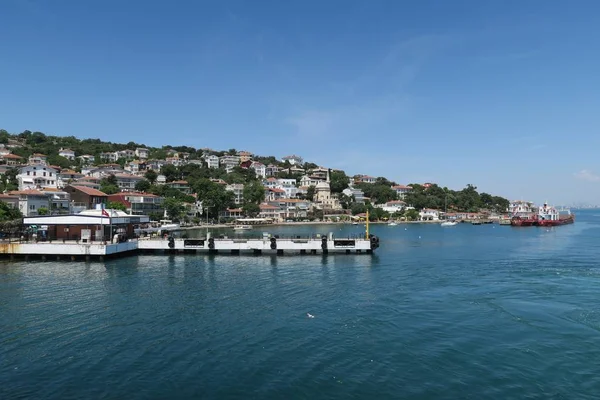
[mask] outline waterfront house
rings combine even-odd
[[[151,213],[163,213],[163,206],[164,198],[153,194],[136,192],[122,192],[120,193],[112,194],[107,196],[107,200],[110,202],[116,202],[125,205],[127,213],[133,215],[148,215]]]
[[[33,165],[46,165],[47,161],[47,156],[43,154],[39,153],[35,153],[30,156],[28,160],[28,164]]]
[[[191,193],[191,189],[188,182],[184,180],[178,180],[167,183],[166,182],[166,186],[176,189],[186,194],[190,194]]]
[[[391,186],[391,189],[395,191],[397,194],[399,199],[404,199],[406,195],[407,194],[411,192],[412,188],[411,186],[401,185],[393,185],[395,186]]]
[[[144,160],[148,158],[149,156],[149,150],[145,148],[136,148],[135,152],[135,156],[139,158]]]
[[[424,208],[426,209],[422,209],[419,213],[420,219],[422,221],[435,221],[439,220],[440,212],[439,210],[434,209],[430,209]]]
[[[72,161],[76,160],[75,159],[75,152],[72,150],[67,148],[65,149],[61,148],[58,153],[58,155]]]
[[[266,203],[263,203],[259,205],[260,210],[259,217],[262,218],[270,219],[275,220],[280,220],[280,215],[282,211],[280,207],[278,206]]]
[[[268,202],[269,205],[278,207],[281,210],[280,217],[284,219],[299,218],[307,218],[308,213],[310,206],[310,202],[306,200],[294,199],[289,199],[283,198],[278,200]]]
[[[134,191],[136,184],[145,179],[142,177],[125,173],[115,174],[118,186],[121,191]]]
[[[53,215],[62,214],[70,214],[70,194],[64,190],[49,188],[43,189],[40,191],[48,197],[49,210],[49,214]]]
[[[289,155],[291,156],[286,156],[282,158],[282,162],[288,162],[292,165],[302,165],[303,163],[303,158],[299,156],[295,155]]]
[[[93,209],[98,205],[107,203],[107,196],[105,193],[87,186],[73,185],[67,185],[64,189],[70,196],[72,212],[79,212],[84,210]]]
[[[21,190],[9,192],[8,195],[19,198],[18,207],[23,216],[34,216],[39,215],[39,210],[44,209],[49,212],[50,207],[49,204],[49,200],[47,195],[38,190],[32,189],[24,189],[26,190]]]
[[[406,204],[404,201],[400,200],[391,200],[386,203],[382,204],[375,205],[375,207],[382,209],[382,210],[390,213],[391,214],[398,212],[400,212],[405,208]],[[438,216],[439,218],[439,213]]]
[[[221,212],[221,217],[226,218],[239,218],[243,216],[243,210],[240,208],[227,208],[226,210]]]
[[[56,169],[50,167],[43,164],[37,164],[35,165],[30,165],[20,168],[16,177],[19,185],[19,190],[46,188],[58,188],[58,178]]]

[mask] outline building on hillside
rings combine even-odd
[[[283,198],[286,198],[286,194],[285,190],[278,188],[265,188],[265,201],[276,201]]]
[[[315,186],[315,187],[320,183],[325,181],[325,178],[323,179],[317,177],[305,175],[300,179],[300,186]]]
[[[140,159],[144,160],[149,158],[149,150],[145,148],[136,148],[135,152],[135,156],[139,158]]]
[[[180,166],[185,164],[185,162],[183,159],[176,157],[168,157],[165,159],[165,163],[168,164],[176,166]]]
[[[327,174],[326,180],[318,183],[315,187],[315,193],[313,201],[314,201],[316,207],[325,210],[341,210],[342,208],[339,201],[337,196],[331,194],[329,174],[328,172]]]
[[[303,158],[299,156],[295,155],[289,155],[291,156],[286,156],[282,158],[282,162],[288,162],[292,165],[302,165],[303,163]]]
[[[220,164],[224,166],[228,174],[229,173],[234,169],[232,168],[239,166],[240,161],[240,157],[238,156],[227,155],[219,158],[221,159],[219,160]]]
[[[253,154],[247,151],[241,151],[236,154],[239,156],[240,160],[241,163],[252,160]]]
[[[305,169],[297,166],[293,166],[288,169],[288,173],[297,175],[306,173]]]
[[[157,174],[156,183],[158,185],[163,185],[167,183],[165,175],[159,174],[158,176]]]
[[[148,215],[152,213],[163,213],[163,206],[164,198],[153,194],[134,192],[122,192],[106,196],[109,202],[116,202],[125,205],[128,214],[135,215]]]
[[[58,179],[57,172],[55,169],[45,165],[39,164],[34,165],[30,165],[20,168],[16,177],[19,185],[19,190],[47,188],[58,188]]]
[[[401,185],[390,186],[397,194],[399,199],[404,199],[406,195],[407,194],[411,192],[412,188],[411,186]]]
[[[54,189],[48,188],[40,191],[48,197],[49,211],[49,215],[69,214],[71,212],[70,203],[70,197],[69,193],[63,190],[58,189]]]
[[[216,169],[219,168],[220,163],[219,161],[219,157],[218,157],[214,155],[210,155],[206,157],[206,160],[208,168]]]
[[[35,153],[30,156],[28,160],[28,164],[33,165],[46,165],[47,163],[47,156],[43,154],[39,153]]]
[[[184,180],[178,180],[167,183],[166,182],[166,186],[176,189],[186,194],[191,194],[191,190],[190,186],[188,182]]]
[[[275,176],[279,173],[280,169],[278,166],[271,164],[269,164],[269,165],[265,167],[265,176],[269,177],[271,176]]]
[[[0,143],[0,157],[6,155],[11,154],[11,152],[7,147],[6,149],[5,145]]]
[[[0,157],[4,164],[13,166],[20,165],[22,162],[23,158],[17,155],[13,154],[6,154]]]
[[[294,179],[278,179],[277,182],[277,188],[281,189],[285,191],[285,197],[288,198],[293,198],[297,197],[298,189],[296,186],[296,180]]]
[[[359,175],[355,181],[356,182],[361,183],[365,183],[372,184],[376,183],[376,178],[368,175]]]
[[[225,187],[226,190],[231,191],[234,193],[234,201],[236,205],[240,205],[243,204],[243,195],[244,185],[242,184],[230,184]]]
[[[87,175],[99,178],[103,178],[108,176],[113,175],[121,174],[125,172],[123,168],[118,164],[106,164],[96,167],[98,168],[91,169]]]
[[[71,203],[71,211],[75,213],[86,210],[95,209],[97,205],[106,204],[108,195],[98,190],[86,186],[72,185],[67,185],[64,189],[65,192],[69,194]]]
[[[137,160],[132,160],[125,163],[124,170],[132,174],[137,174],[144,171],[146,168],[146,166],[144,162]]]
[[[133,159],[136,155],[135,151],[134,150],[126,149],[125,150],[117,151],[116,153],[117,155],[117,159]]]
[[[100,152],[100,157],[103,161],[113,163],[119,160],[119,156],[117,152],[102,152],[101,154]]]
[[[72,150],[67,148],[68,149],[61,148],[58,153],[58,155],[72,161],[74,161],[76,157],[75,154],[76,153]]]
[[[95,156],[93,155],[86,154],[78,157],[81,161],[82,163],[86,165],[93,164],[95,163]]]
[[[9,192],[9,195],[13,197],[18,197],[18,208],[24,216],[35,216],[40,215],[38,210],[45,209],[48,213],[50,209],[48,196],[40,191],[33,189],[22,190]]]
[[[350,197],[354,196],[354,201],[357,203],[364,204],[365,200],[364,193],[361,189],[352,187],[348,187],[341,192],[344,194]]]
[[[243,216],[243,212],[242,208],[227,208],[226,210],[221,212],[220,215],[223,218],[239,218]]]
[[[149,170],[160,171],[161,168],[167,164],[165,160],[156,160],[152,159],[154,160],[147,160],[146,163],[146,169]]]
[[[318,179],[325,180],[329,172],[328,168],[321,167],[317,167],[309,171],[310,172],[310,176],[312,176]]]
[[[84,177],[84,175],[73,170],[67,169],[63,170],[61,170],[58,174],[57,172],[58,178],[58,187],[61,188],[78,180]]]
[[[101,178],[99,178],[91,176],[84,176],[76,181],[76,182],[72,183],[72,185],[77,186],[83,186],[90,187],[94,189],[98,189],[100,188],[100,184]]]
[[[261,178],[265,178],[266,176],[266,166],[263,164],[259,162],[255,161],[254,160],[250,166],[250,168],[254,169],[256,175]]]
[[[278,207],[281,211],[280,214],[280,218],[284,219],[307,218],[310,207],[310,202],[306,200],[294,199],[288,199],[284,198],[272,202],[268,202],[269,205]]]
[[[278,183],[277,179],[273,177],[269,177],[269,178],[263,180],[262,183],[265,188],[276,188],[278,184]]]
[[[145,178],[138,176],[130,174],[124,173],[115,174],[118,186],[121,191],[135,191],[135,187],[137,183],[145,179]]]
[[[246,161],[240,162],[239,166],[243,169],[249,169],[251,167],[252,163],[251,159]]]
[[[430,209],[424,208],[426,209],[422,209],[419,213],[420,219],[422,221],[438,221],[440,213],[439,210],[434,209]]]

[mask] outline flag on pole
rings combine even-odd
[[[110,218],[110,216],[106,210],[107,209],[102,208],[102,215]]]

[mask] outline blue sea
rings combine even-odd
[[[600,211],[580,211],[574,225],[551,228],[521,228],[493,225],[442,227],[435,225],[371,226],[382,242],[375,255],[238,256],[168,255],[135,256],[101,262],[3,262],[0,266],[0,399],[390,399],[598,399],[600,388]],[[334,233],[338,235],[358,233],[363,227],[333,225],[270,228],[268,232],[281,234]]]

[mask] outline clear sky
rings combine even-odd
[[[158,147],[165,144],[244,150],[278,157],[294,153],[316,163],[354,173],[384,176],[402,183],[432,181],[456,189],[473,182],[479,189],[508,197],[559,203],[578,201],[600,203],[600,136],[597,132],[600,115],[600,1],[460,1],[355,1],[345,0],[293,1],[41,0],[0,0],[0,127],[15,132],[40,130],[48,134],[98,138],[120,142],[135,141]]]

